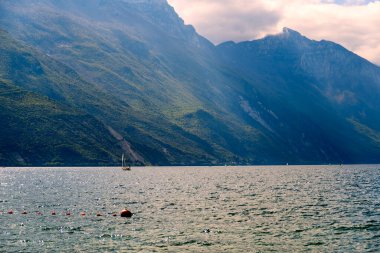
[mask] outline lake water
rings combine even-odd
[[[213,167],[188,167],[134,168],[129,173],[117,168],[2,168],[0,172],[0,252],[151,252],[265,252],[269,251],[292,252],[380,252],[380,165],[359,165],[355,166]],[[129,219],[111,216],[112,212],[118,212],[126,207],[135,214]],[[58,215],[50,215],[54,209]],[[81,216],[80,212],[85,212],[87,216]],[[7,214],[12,209],[15,213]],[[97,217],[98,212],[104,216]],[[24,210],[29,213],[21,214]],[[67,217],[66,212],[72,213]]]

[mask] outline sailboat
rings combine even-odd
[[[122,170],[127,171],[131,170],[131,167],[127,165],[126,166],[125,157],[123,153],[122,156]]]

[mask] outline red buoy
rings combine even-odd
[[[57,212],[53,211],[52,210],[51,215],[56,215],[56,213]]]
[[[66,212],[66,215],[69,216],[72,214],[70,212]]]
[[[13,210],[9,210],[8,213],[9,214],[13,214]]]
[[[112,216],[115,217],[118,215],[115,213],[113,213]]]
[[[126,209],[125,209],[120,212],[120,216],[123,217],[129,218],[132,217],[133,213]]]
[[[26,215],[28,213],[24,210],[21,214]]]
[[[80,214],[81,216],[85,216],[87,214],[85,212],[81,212]]]
[[[96,216],[98,217],[103,216],[101,213],[97,213]]]

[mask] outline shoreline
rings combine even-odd
[[[201,166],[203,165],[193,166],[189,165],[181,166],[176,165],[172,166],[131,166],[132,169],[153,169],[176,168],[266,168],[271,167],[278,168],[291,167],[295,168],[310,167],[346,167],[369,166],[380,166],[380,164],[312,164],[298,165],[300,164],[295,165],[289,164],[279,165],[274,165],[207,165]],[[20,166],[1,166],[0,169],[63,169],[67,168],[76,169],[101,169],[99,168],[108,169],[121,169],[121,166],[24,166],[26,167]]]

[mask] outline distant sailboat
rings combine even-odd
[[[123,153],[122,156],[122,170],[127,171],[131,170],[131,167],[127,165],[126,166],[125,157]]]

